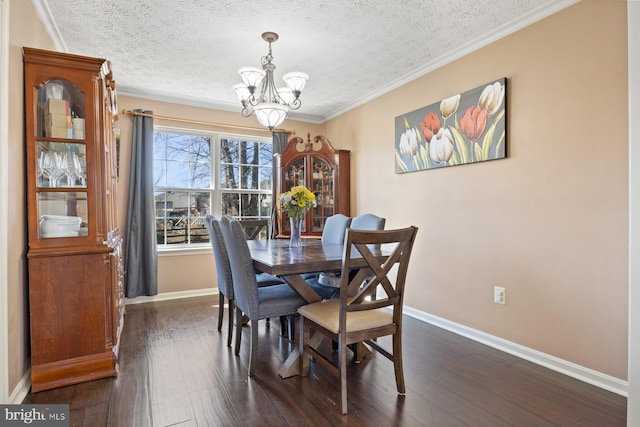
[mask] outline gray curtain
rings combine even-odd
[[[151,296],[157,294],[157,249],[155,215],[155,205],[153,179],[153,117],[135,116],[133,122],[130,182],[129,186],[126,241],[125,252],[125,295],[129,298],[140,296]],[[134,111],[153,115],[153,111],[143,111],[138,109]]]
[[[277,191],[276,184],[278,182],[275,155],[272,160],[273,173],[272,198],[271,225],[271,238],[275,238],[277,232],[276,227],[277,226],[276,221],[277,204],[276,195]],[[285,131],[273,131],[272,134],[273,142],[273,146],[272,150],[274,155],[284,151],[288,142],[288,133]]]

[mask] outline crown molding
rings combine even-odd
[[[58,51],[64,52],[68,53],[68,49],[63,39],[59,30],[52,17],[48,2],[47,0],[32,0],[32,3],[38,15],[54,45]]]

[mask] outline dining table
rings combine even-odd
[[[267,239],[247,241],[255,270],[280,277],[288,284],[309,304],[323,300],[305,280],[302,275],[308,273],[332,271],[341,271],[344,244],[322,242],[320,239],[311,239],[305,238],[301,247],[289,247],[289,239]],[[283,378],[287,378],[298,375],[300,353],[296,345],[277,373]],[[362,344],[358,344],[356,354],[356,360],[360,360],[371,352]],[[315,348],[320,345],[322,334],[315,334],[310,339],[309,344]],[[361,264],[356,261],[353,267],[366,267],[366,263],[363,259]],[[378,249],[381,259],[385,258],[385,251]]]

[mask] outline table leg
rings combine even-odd
[[[303,298],[304,298],[307,303],[311,303],[318,302],[322,300],[320,296],[314,291],[300,275],[286,275],[281,277]]]
[[[290,354],[278,371],[279,376],[284,379],[299,375],[299,362],[300,354],[299,349],[296,345],[296,347]],[[317,348],[325,337],[322,334],[316,333],[310,337],[309,341],[309,345],[315,349]]]
[[[354,362],[358,364],[359,363],[366,357],[370,356],[373,352],[362,342],[358,342],[360,343],[353,344],[352,350],[354,351]]]

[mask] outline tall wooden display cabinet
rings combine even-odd
[[[29,248],[28,253],[32,392],[117,375],[118,338],[123,325],[124,307],[122,245],[117,223],[117,166],[114,122],[117,118],[115,86],[109,61],[100,59],[24,47],[23,51],[25,95],[25,128]]]
[[[306,142],[301,136],[290,139],[284,151],[275,155],[277,170],[276,180],[277,196],[289,190],[294,186],[304,185],[316,195],[317,206],[309,211],[305,216],[303,227],[302,236],[321,237],[326,218],[339,213],[350,216],[350,150],[335,149],[327,138],[321,135],[315,136],[312,140],[308,133]],[[290,236],[290,226],[288,216],[279,208],[277,214],[278,237]]]

